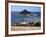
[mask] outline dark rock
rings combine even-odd
[[[26,10],[24,10],[19,13],[21,14],[30,14],[32,13]]]

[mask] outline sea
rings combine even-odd
[[[32,12],[32,15],[34,16],[24,16],[18,15],[21,13],[19,12],[15,11],[17,12],[11,12],[11,25],[13,25],[20,22],[25,22],[23,21],[28,22],[38,22],[41,20],[40,16],[41,18],[41,13],[39,12]],[[17,15],[16,16],[16,14],[17,14]]]

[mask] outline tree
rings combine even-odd
[[[35,23],[34,27],[35,26],[41,26],[41,24],[42,23],[39,22]]]

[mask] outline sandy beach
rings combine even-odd
[[[11,26],[11,31],[24,31],[28,30],[26,31],[31,30],[40,30],[42,28],[40,26],[36,27],[38,26],[33,27],[23,26]]]

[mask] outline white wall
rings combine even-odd
[[[0,37],[5,37],[5,0],[0,0]],[[43,35],[14,36],[14,37],[46,37],[46,34]],[[35,2],[45,2],[45,0],[26,0],[26,1],[33,1],[34,2],[35,1]],[[24,0],[21,0],[21,1],[24,1]],[[46,13],[45,14],[46,14]],[[46,15],[45,16],[46,16]],[[46,21],[46,20],[45,21]],[[12,37],[13,37],[13,36]]]
[[[5,31],[5,0],[0,0],[0,37],[4,37]]]

